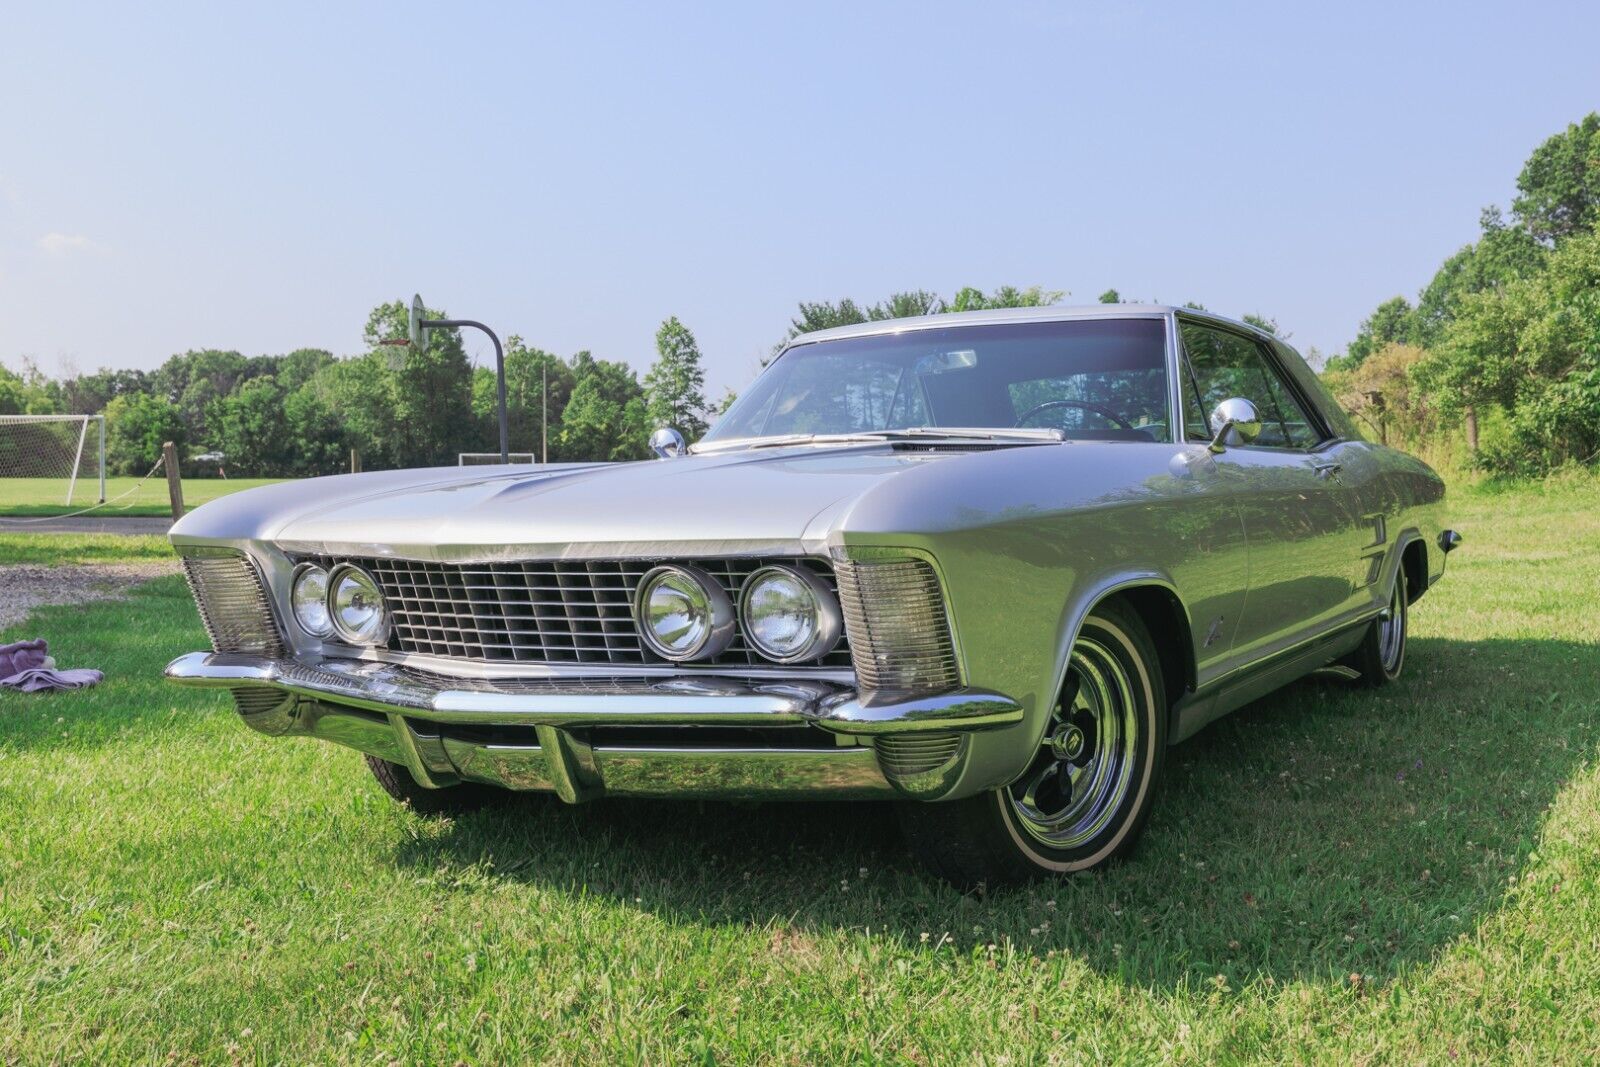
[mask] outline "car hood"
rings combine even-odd
[[[840,516],[863,494],[913,469],[950,460],[961,453],[899,452],[883,443],[852,447],[761,449],[635,463],[480,469],[441,468],[347,476],[271,486],[220,499],[196,511],[171,530],[175,543],[269,539],[287,550],[353,554],[394,554],[417,558],[487,559],[530,555],[575,556],[665,554],[692,543],[697,554],[819,551]]]

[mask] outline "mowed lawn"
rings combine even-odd
[[[1593,481],[1554,489],[1453,494],[1466,544],[1416,612],[1405,680],[1377,696],[1334,682],[1304,682],[1216,725],[1174,752],[1165,794],[1135,857],[1101,874],[980,898],[959,896],[921,873],[904,850],[885,805],[757,806],[606,802],[572,810],[533,799],[453,822],[428,822],[390,804],[352,752],[312,741],[269,741],[240,727],[226,697],[171,689],[158,679],[162,663],[205,642],[180,578],[157,580],[126,603],[42,612],[7,636],[47,635],[65,665],[103,666],[109,682],[81,695],[0,698],[0,1063],[50,1062],[846,1062],[1594,1062],[1600,1048],[1600,597],[1600,492]]]
[[[82,473],[73,489],[71,503],[67,503],[68,482],[67,478],[0,478],[0,516],[37,516],[58,515],[94,506],[98,499],[98,477]],[[108,477],[106,484],[107,505],[97,510],[96,514],[146,516],[171,514],[168,486],[164,475],[159,474],[143,481],[136,477]],[[282,479],[214,478],[185,478],[182,483],[185,506],[191,508],[233,492],[273,483]]]

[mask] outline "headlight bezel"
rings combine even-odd
[[[635,628],[645,648],[669,662],[681,663],[712,659],[727,649],[738,629],[738,621],[733,602],[720,582],[705,570],[692,564],[672,563],[654,566],[642,576],[636,588],[633,604]],[[673,649],[662,642],[650,622],[649,601],[657,586],[673,578],[683,582],[703,597],[705,612],[704,632],[692,646],[684,649]]]
[[[741,586],[738,615],[745,640],[754,653],[776,664],[791,665],[820,661],[836,648],[843,636],[843,617],[837,596],[812,569],[797,564],[770,564],[760,567],[745,578]],[[757,635],[751,601],[765,580],[780,578],[798,582],[809,595],[814,606],[812,636],[804,646],[793,652],[785,653],[768,646]]]
[[[331,639],[335,633],[332,620],[333,613],[330,601],[332,586],[329,569],[316,562],[306,561],[295,566],[290,578],[288,599],[289,615],[300,630],[311,637],[323,640]],[[302,584],[313,572],[321,573],[323,585],[322,594],[314,601],[321,606],[325,623],[319,629],[309,625],[301,615],[301,602],[297,596]]]
[[[358,647],[384,647],[388,642],[392,624],[390,610],[382,588],[373,575],[362,567],[347,562],[338,564],[329,570],[328,579],[327,606],[334,636],[344,643]],[[344,579],[355,575],[358,583],[363,579],[376,597],[379,623],[370,637],[348,629],[341,620],[338,605],[338,594]]]

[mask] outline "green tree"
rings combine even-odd
[[[322,409],[336,413],[349,446],[360,453],[364,469],[380,469],[400,466],[403,451],[402,434],[394,402],[393,372],[389,369],[385,352],[376,350],[354,358],[339,360],[322,368],[306,386]]]
[[[382,346],[382,341],[407,335],[409,304],[398,300],[373,308],[363,334],[371,355],[381,353],[386,366],[391,354],[399,354],[399,367],[384,376],[389,386],[394,421],[390,460],[398,468],[456,463],[457,453],[473,441],[472,408],[472,371],[458,329],[434,330],[426,348]],[[428,318],[446,318],[445,312],[425,308]]]
[[[293,393],[299,390],[324,367],[334,362],[335,358],[331,353],[320,349],[299,349],[275,359],[276,365],[273,373],[286,393]]]
[[[562,413],[560,439],[551,441],[552,457],[565,461],[616,461],[642,459],[649,455],[648,438],[652,427],[647,412],[644,392],[634,371],[624,362],[595,360],[589,351],[579,351],[571,361],[570,368],[575,383],[571,396]]]
[[[965,287],[959,290],[949,303],[947,310],[953,312],[1007,308],[1046,306],[1057,302],[1067,294],[1063,291],[1046,290],[1037,285],[1022,289],[1010,285],[999,287],[988,295],[974,287]]]
[[[1289,335],[1281,332],[1281,328],[1275,319],[1255,313],[1246,313],[1242,318],[1243,322],[1259,329],[1268,334],[1286,339]]]
[[[1507,433],[1503,440],[1486,444],[1478,459],[1485,467],[1509,473],[1538,473],[1569,461],[1592,462],[1600,455],[1600,231],[1569,236],[1550,254],[1545,271],[1464,297],[1439,346],[1412,371],[1420,387],[1431,391],[1447,415],[1491,406],[1504,414]]]
[[[656,336],[657,359],[648,372],[644,382],[649,417],[655,424],[675,427],[690,441],[698,439],[707,429],[706,417],[708,406],[704,393],[705,378],[697,343],[692,333],[674,316],[663,322]]]
[[[869,320],[868,311],[860,307],[851,298],[844,298],[836,303],[824,301],[814,302],[800,302],[798,306],[799,314],[791,320],[789,337],[836,327],[858,324]]]
[[[52,414],[67,413],[61,385],[42,373],[32,359],[26,356],[22,359],[20,372],[13,372],[0,365],[0,414]]]
[[[648,420],[643,399],[636,396],[622,403],[607,394],[598,376],[588,376],[578,380],[565,413],[562,426],[562,457],[574,461],[622,461],[644,458]]]
[[[925,290],[908,290],[894,293],[886,300],[874,305],[866,311],[868,320],[875,321],[924,316],[943,313],[946,309],[945,301],[936,294]]]
[[[105,408],[107,437],[107,467],[109,472],[127,475],[144,475],[161,456],[163,442],[170,440],[175,442],[181,455],[186,444],[183,423],[179,409],[165,398],[151,394],[126,394],[112,399]]]
[[[350,443],[344,421],[327,406],[314,377],[286,396],[283,403],[283,412],[290,444],[289,464],[286,473],[298,476],[315,476],[337,473],[345,469]]]
[[[1416,345],[1420,340],[1418,322],[1415,310],[1405,297],[1398,295],[1382,303],[1362,322],[1355,339],[1348,345],[1345,355],[1332,357],[1328,362],[1328,368],[1336,370],[1348,370],[1358,366],[1372,353],[1390,344]]]
[[[1121,303],[1122,299],[1118,290],[1114,288],[1110,288],[1105,291],[1097,298],[1099,303],[1106,304],[1114,304]]]
[[[1513,213],[1535,239],[1554,245],[1567,238],[1587,233],[1600,224],[1600,113],[1591,112],[1578,123],[1569,125],[1564,131],[1551,137],[1534,150],[1517,179],[1519,194],[1513,201]]]
[[[1526,228],[1507,222],[1497,208],[1484,209],[1480,219],[1481,235],[1478,241],[1463,247],[1445,261],[1420,295],[1415,313],[1416,341],[1426,347],[1433,347],[1441,341],[1445,328],[1457,313],[1464,298],[1474,293],[1501,286],[1516,279],[1530,276],[1542,269],[1547,251]]]
[[[285,415],[285,393],[274,377],[264,376],[247,380],[231,393],[215,402],[207,417],[213,435],[209,443],[224,452],[228,465],[241,473],[262,476],[286,475],[293,472],[295,447]]]
[[[25,413],[26,401],[22,379],[0,363],[0,415]]]
[[[540,454],[544,421],[544,387],[548,379],[549,444],[553,452],[558,447],[562,415],[575,385],[572,369],[556,355],[528,346],[520,336],[513,334],[507,340],[505,349],[509,438],[511,450]],[[498,451],[497,382],[492,368],[479,368],[473,375],[473,410],[479,429],[480,450]]]

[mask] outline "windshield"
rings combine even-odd
[[[1051,430],[1071,439],[1170,441],[1164,321],[1153,319],[1095,319],[937,328],[802,344],[785,351],[706,435],[705,442],[801,435],[861,434],[927,427]]]

